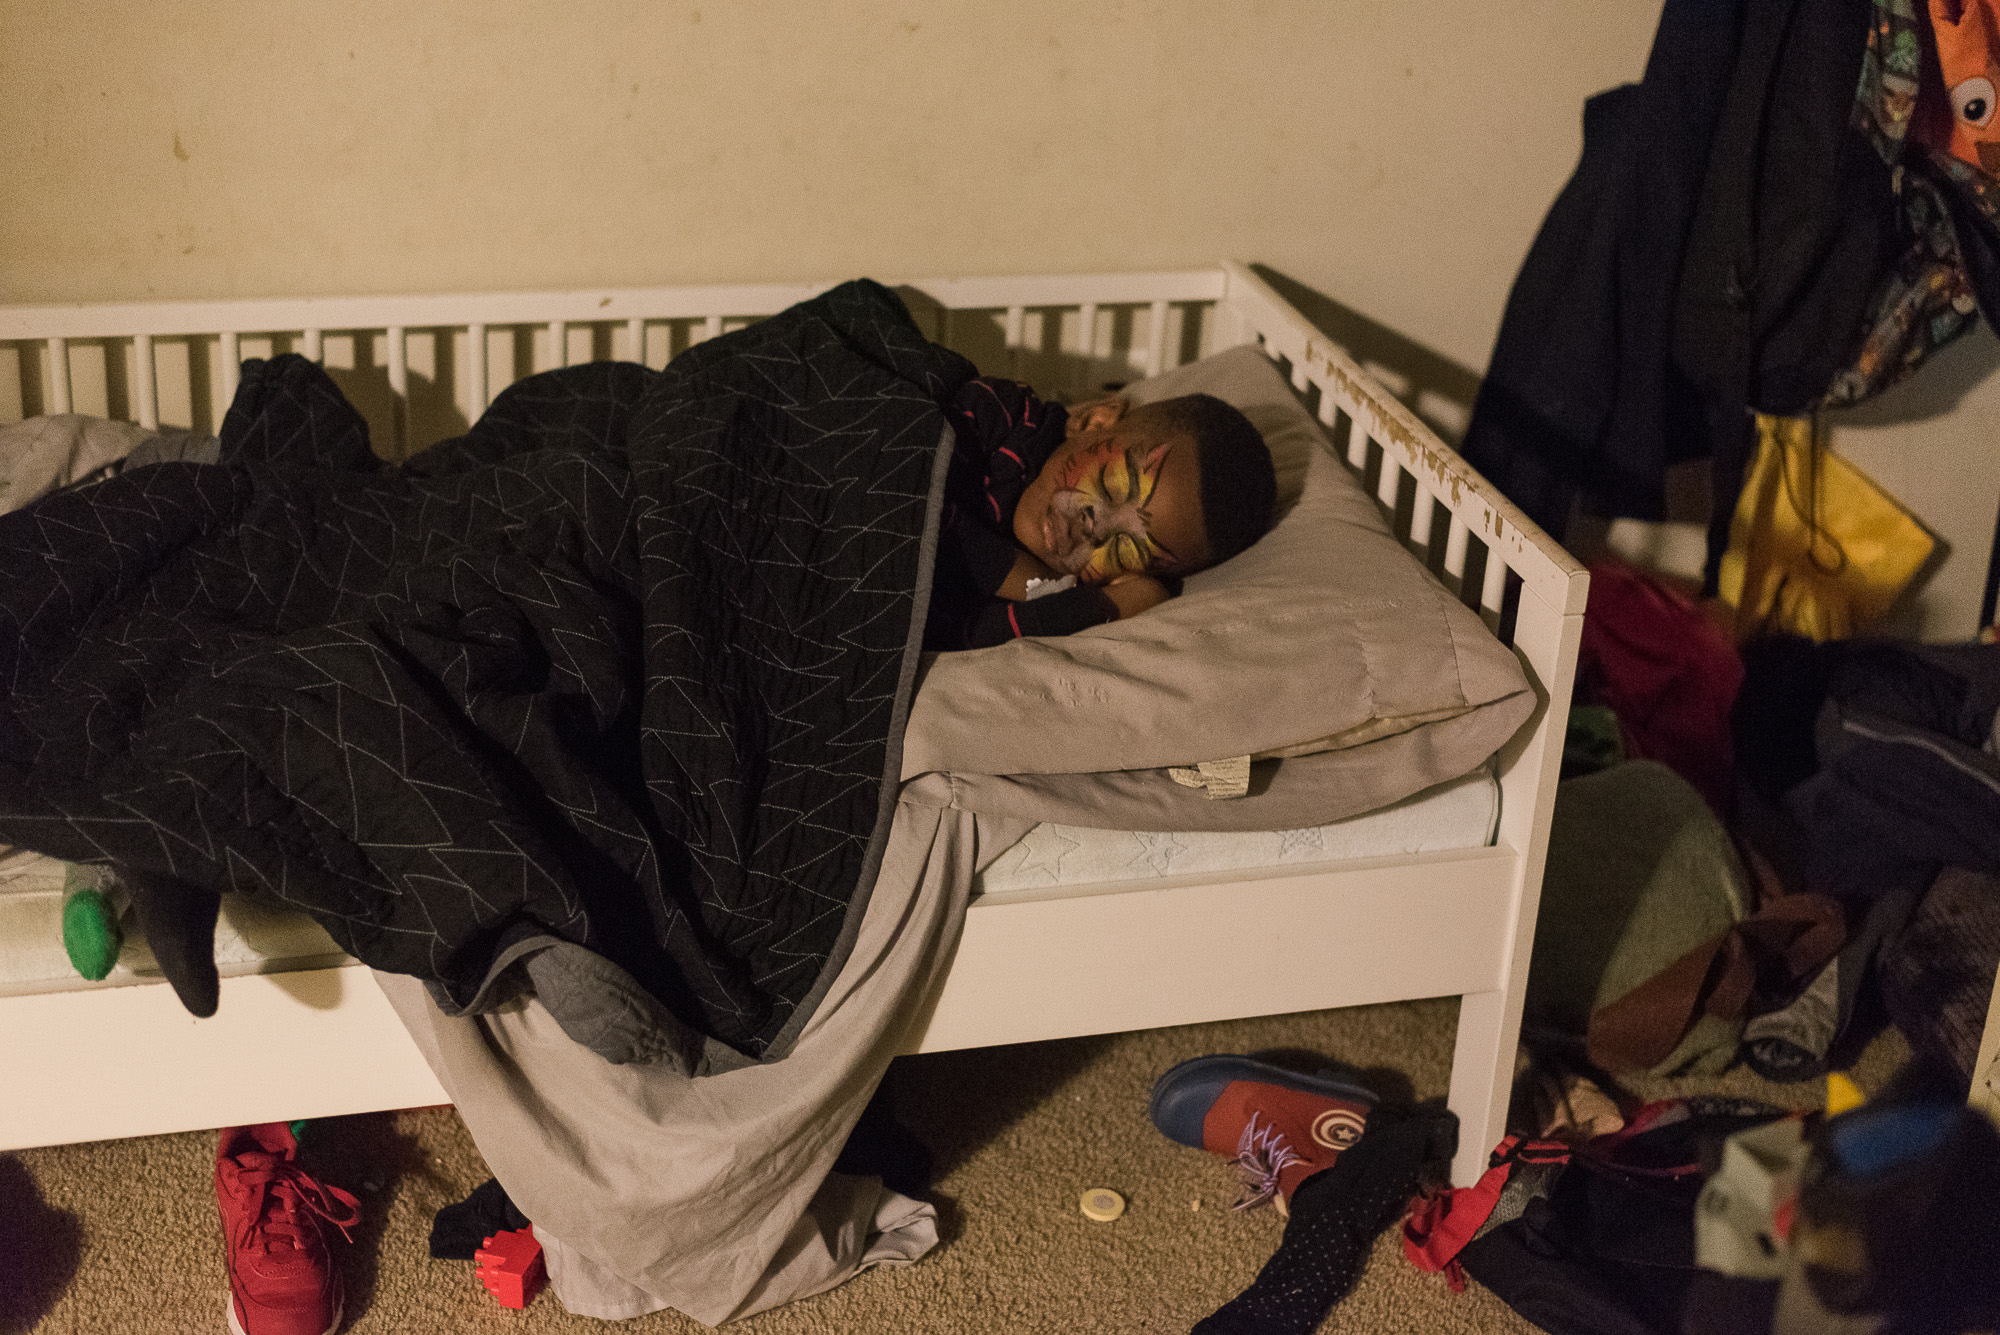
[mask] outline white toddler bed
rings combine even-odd
[[[1228,346],[1255,344],[1280,367],[1378,498],[1397,535],[1513,649],[1537,698],[1533,715],[1483,773],[1424,800],[1456,805],[1449,833],[1394,811],[1376,843],[1314,829],[1250,855],[1225,839],[1177,866],[1192,837],[1164,836],[1144,872],[1109,881],[1054,874],[1032,849],[988,867],[991,884],[973,899],[942,990],[910,1026],[905,1051],[934,1051],[1432,996],[1462,997],[1449,1102],[1462,1121],[1454,1180],[1470,1183],[1502,1130],[1585,595],[1586,574],[1269,286],[1240,264],[1201,272],[913,282],[938,336],[982,364],[1059,394],[1154,373]],[[75,410],[156,426],[162,419],[212,428],[232,395],[238,359],[290,348],[326,361],[391,452],[462,429],[504,384],[534,369],[615,355],[661,364],[679,348],[817,293],[815,285],[0,309],[0,421]],[[265,953],[247,946],[225,970],[219,1014],[198,1022],[141,969],[98,985],[54,984],[0,996],[0,1058],[21,1095],[0,1104],[0,1149],[440,1103],[447,1097],[364,966],[315,954],[309,940]],[[1287,924],[1282,932],[1220,932],[1217,925],[1246,919]],[[1045,825],[1042,839],[1084,843]]]

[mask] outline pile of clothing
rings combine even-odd
[[[1582,163],[1551,210],[1516,282],[1462,452],[1548,531],[1561,535],[1578,505],[1606,517],[1665,519],[1667,469],[1706,457],[1713,480],[1704,586],[1687,590],[1610,561],[1594,564],[1562,787],[1556,809],[1526,1019],[1607,1071],[1717,1071],[1740,1056],[1769,1079],[1801,1079],[1837,1065],[1856,1016],[1884,1008],[1919,1050],[1970,1082],[2000,946],[2000,764],[1992,734],[2000,699],[2000,649],[1981,643],[1927,648],[1862,639],[1932,559],[1935,543],[1918,522],[1827,449],[1820,414],[1896,385],[1979,317],[2000,321],[2000,10],[1996,0],[1667,0],[1644,78],[1587,103]]]

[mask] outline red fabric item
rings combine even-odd
[[[1456,1257],[1488,1220],[1517,1162],[1568,1163],[1571,1148],[1559,1142],[1526,1140],[1510,1134],[1495,1147],[1487,1170],[1473,1187],[1449,1190],[1417,1201],[1403,1224],[1403,1247],[1407,1260],[1421,1270],[1445,1273],[1454,1291],[1463,1291],[1465,1279]]]
[[[1733,642],[1709,621],[1691,598],[1623,562],[1601,560],[1590,565],[1591,580],[1581,641],[1577,682],[1577,701],[1607,705],[1619,718],[1629,756],[1663,762],[1698,790],[1720,816],[1727,819],[1733,782],[1733,753],[1729,714],[1743,679],[1744,669]]]

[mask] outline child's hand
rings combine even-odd
[[[1058,574],[1026,551],[1016,550],[1013,565],[996,592],[997,596],[1015,601],[1023,601],[1027,595],[1027,584],[1030,580],[1055,578]]]
[[[1173,593],[1158,579],[1148,575],[1124,576],[1100,587],[1115,605],[1121,620],[1138,614],[1167,600]]]

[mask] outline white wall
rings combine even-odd
[[[1484,366],[1509,286],[1542,215],[1576,161],[1583,98],[1641,73],[1661,0],[1011,0],[841,0],[837,3],[455,0],[274,4],[252,0],[0,0],[0,303],[89,301],[1161,268],[1204,265],[1224,255],[1262,262],[1463,369]],[[1838,442],[1958,548],[1933,587],[1976,598],[2000,475],[1990,431],[2000,394],[1990,376],[1943,419],[1844,431]]]
[[[1518,258],[1577,155],[1581,98],[1641,70],[1659,0],[1512,0],[1415,4],[1376,0],[1013,0],[847,0],[829,4],[584,0],[556,5],[448,0],[276,5],[250,0],[158,4],[71,0],[5,0],[0,10],[0,302],[277,295],[1175,267],[1237,257],[1269,263],[1471,366],[1483,365]]]

